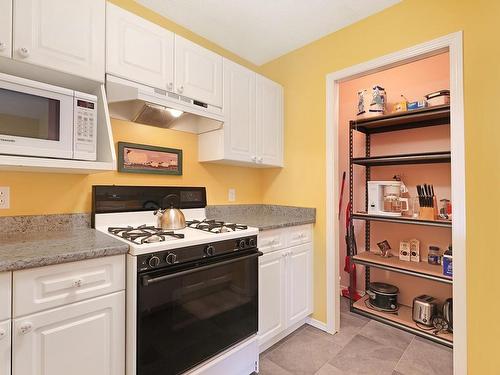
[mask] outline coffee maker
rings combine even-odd
[[[400,194],[406,189],[402,181],[368,181],[368,214],[388,216],[402,216],[403,212],[408,211],[408,198],[402,198]]]

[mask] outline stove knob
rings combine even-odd
[[[249,246],[254,247],[256,246],[255,240],[254,238],[250,238],[249,241]]]
[[[243,240],[240,240],[238,244],[239,244],[239,248],[241,249],[244,249],[246,247],[246,243],[245,240],[241,239]]]
[[[177,257],[175,253],[168,253],[165,259],[166,263],[170,265],[175,263],[176,261],[176,257]]]
[[[215,252],[215,247],[211,245],[210,245],[205,248],[205,254],[208,256],[213,256]]]
[[[160,258],[156,256],[153,256],[149,258],[148,263],[151,268],[153,268],[157,267],[160,263]]]

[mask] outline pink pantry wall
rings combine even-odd
[[[349,120],[356,118],[357,106],[357,92],[361,89],[369,89],[374,85],[380,85],[387,91],[388,111],[392,111],[394,103],[400,100],[401,93],[410,101],[420,99],[426,94],[442,89],[449,88],[449,57],[448,52],[435,56],[345,82],[340,84],[339,93],[340,106],[339,119],[339,171],[349,173],[349,135],[348,128]],[[438,126],[426,129],[419,129],[373,135],[371,139],[371,156],[417,152],[446,151],[450,150],[450,141],[449,126]],[[392,247],[394,255],[397,256],[400,240],[415,238],[420,239],[422,261],[426,261],[428,246],[432,244],[444,249],[451,241],[451,230],[447,228],[431,228],[415,226],[372,222],[371,239],[371,248],[375,250],[377,242],[387,239]],[[450,187],[451,177],[449,164],[378,167],[372,168],[372,180],[390,180],[396,174],[401,174],[410,191],[411,196],[415,196],[417,184],[429,183],[434,185],[437,198],[450,198]],[[451,286],[384,271],[372,269],[371,281],[385,281],[400,287],[400,302],[411,306],[412,299],[419,294],[426,293],[441,299],[451,296]],[[354,210],[364,210],[364,167],[354,167]],[[340,244],[340,270],[342,286],[348,286],[348,275],[343,271],[346,246],[343,240],[345,236],[345,214],[343,213],[339,222]],[[364,250],[364,223],[356,222],[355,227],[358,250]],[[364,135],[355,133],[354,156],[364,156]],[[364,270],[359,266],[357,271],[358,289],[364,289]],[[343,202],[344,210],[348,201],[348,181],[347,179]]]

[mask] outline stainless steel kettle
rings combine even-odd
[[[160,209],[155,211],[154,214],[157,218],[159,228],[160,227],[164,230],[178,230],[186,228],[186,222],[185,217],[181,210],[174,207],[174,202],[179,199],[175,194],[169,194],[164,199],[170,207],[165,209]]]

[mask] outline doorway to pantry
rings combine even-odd
[[[339,331],[340,297],[343,288],[346,295],[357,293],[364,297],[351,305],[350,311],[453,348],[454,375],[467,372],[465,241],[465,192],[462,63],[462,34],[456,33],[327,75],[327,325],[329,332]],[[428,326],[431,322],[423,323],[413,311],[414,299],[423,295],[430,296],[436,299],[417,302],[418,309],[430,307],[432,316],[443,316],[443,306],[450,297],[453,305],[453,333]],[[385,90],[387,106],[384,119],[358,117],[358,92],[364,89],[371,95],[374,85],[378,91]],[[444,89],[451,90],[451,104],[392,114],[397,103],[419,101],[426,95]],[[450,244],[453,249],[453,277],[443,275],[443,266],[428,264],[429,247],[438,247],[441,257]],[[403,190],[395,212],[379,215],[374,210],[384,211],[384,186],[392,181]],[[414,239],[418,239],[419,262],[400,259],[399,252]],[[441,199],[450,199],[453,220],[440,220],[432,206],[438,209],[447,202]],[[395,290],[372,291],[372,300],[365,293],[371,281],[373,289],[378,281]],[[385,241],[389,244],[393,256],[389,258],[380,257],[378,245]],[[346,209],[352,201],[348,223],[352,222],[352,234],[346,243]],[[346,174],[343,196],[341,200],[342,183],[344,170]],[[353,238],[358,251],[353,250]],[[397,298],[397,308],[391,298]],[[368,213],[368,195],[371,209]],[[443,321],[435,319],[436,324]]]

